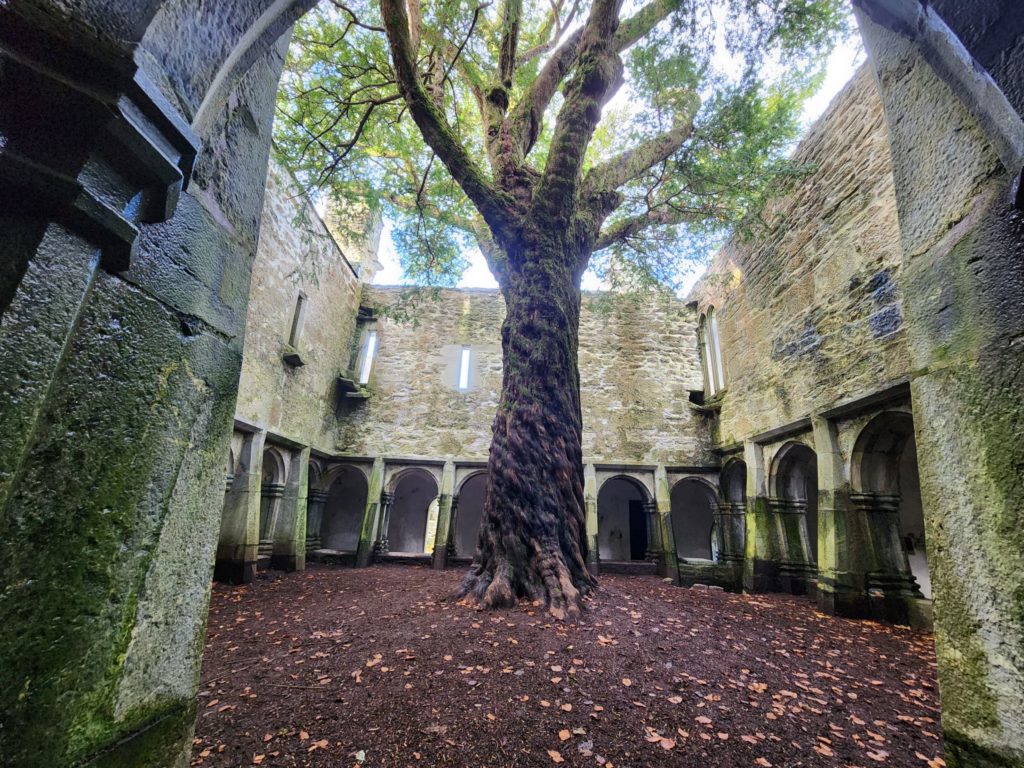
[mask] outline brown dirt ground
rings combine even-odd
[[[193,766],[491,766],[672,766],[715,767],[890,766],[926,768],[943,765],[932,635],[901,628],[834,618],[817,613],[809,600],[772,595],[743,596],[698,589],[677,589],[653,577],[603,576],[601,591],[580,623],[557,623],[531,606],[483,614],[444,600],[462,574],[401,565],[360,570],[312,568],[302,573],[266,577],[247,587],[214,587],[203,667]]]

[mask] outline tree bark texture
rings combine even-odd
[[[489,456],[487,488],[476,556],[458,595],[468,604],[485,608],[508,607],[523,599],[541,602],[557,619],[575,615],[582,609],[582,598],[597,585],[586,567],[585,511],[583,490],[582,421],[577,357],[580,303],[578,257],[567,258],[565,248],[572,249],[563,230],[559,238],[534,228],[522,253],[510,254],[509,268],[502,286],[508,311],[502,327],[503,384]]]

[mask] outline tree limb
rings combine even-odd
[[[582,30],[576,30],[557,47],[522,97],[510,111],[507,120],[507,128],[515,138],[523,157],[529,154],[540,133],[543,115],[559,86],[575,63],[578,55]],[[647,34],[658,24],[681,6],[681,0],[653,0],[635,14],[622,22],[614,35],[614,51],[620,52],[633,45]]]
[[[522,11],[522,0],[505,0],[502,13],[502,35],[499,50],[499,56],[498,79],[504,88],[511,89],[515,67]]]
[[[593,251],[597,252],[628,239],[653,226],[662,226],[701,221],[705,220],[710,213],[704,209],[691,209],[675,207],[656,207],[638,215],[619,220],[600,233],[593,246]]]
[[[579,43],[578,65],[573,76],[565,86],[565,99],[559,114],[545,168],[534,197],[533,211],[541,220],[554,222],[564,218],[566,212],[572,208],[579,188],[584,157],[601,115],[601,109],[622,83],[622,62],[614,48],[613,39],[618,23],[619,0],[594,0]]]
[[[693,112],[672,129],[650,139],[629,150],[625,151],[594,167],[587,173],[584,183],[585,190],[596,192],[605,191],[609,192],[642,175],[645,171],[668,158],[691,137],[693,129]]]
[[[405,0],[381,0],[382,14],[393,58],[395,74],[401,93],[415,122],[427,143],[434,151],[495,233],[507,231],[510,223],[510,211],[501,193],[488,182],[463,145],[457,140],[442,111],[432,100],[420,81],[412,48]]]

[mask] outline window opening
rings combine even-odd
[[[367,337],[362,363],[359,376],[359,384],[365,384],[368,382],[377,344],[377,331],[369,331]]]
[[[714,308],[711,308],[708,314],[714,371],[716,379],[716,390],[724,390],[725,384],[724,370],[722,360],[717,314]]]
[[[291,347],[296,348],[302,331],[307,297],[304,293],[300,291],[297,297],[288,342]]]
[[[467,390],[469,385],[471,349],[467,347],[463,347],[461,351],[459,371],[458,386],[459,390]]]

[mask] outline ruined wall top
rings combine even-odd
[[[501,383],[500,327],[505,313],[504,299],[497,290],[442,290],[436,301],[425,300],[409,313],[414,320],[400,321],[384,316],[377,322],[378,350],[370,381],[373,397],[338,424],[337,449],[354,455],[377,454],[486,459]],[[702,433],[702,420],[694,415],[688,401],[689,391],[701,387],[693,311],[676,298],[659,294],[584,293],[581,321],[579,357],[584,428],[583,449],[587,460],[644,463],[693,463],[714,461],[708,452],[710,435]],[[393,308],[405,288],[367,286],[363,302]],[[458,388],[463,349],[469,349],[470,367],[466,389]]]
[[[887,131],[875,83],[866,65],[857,73],[799,145],[794,158],[808,164],[809,174],[789,193],[769,203],[762,215],[767,227],[748,240],[733,238],[722,250],[692,294],[702,312],[714,306],[719,322],[727,391],[721,397],[720,444],[729,445],[755,434],[796,420],[834,402],[876,390],[907,375],[909,369],[900,288],[901,252]]]

